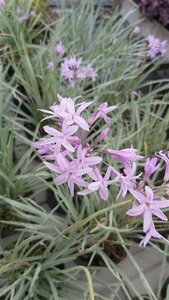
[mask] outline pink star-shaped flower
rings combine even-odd
[[[152,220],[149,228],[148,231],[147,231],[145,236],[140,243],[139,246],[143,246],[142,245],[145,247],[151,238],[152,237],[160,239],[163,239],[165,242],[169,244],[169,241],[166,239],[159,233],[157,231],[155,228],[154,223]]]
[[[162,197],[161,201],[154,200],[155,195],[150,187],[146,186],[145,189],[145,194],[142,193],[135,190],[130,190],[130,192],[138,202],[137,206],[132,208],[127,211],[127,214],[131,216],[143,216],[143,231],[146,232],[148,231],[151,225],[152,221],[152,215],[154,215],[162,220],[167,221],[167,219],[166,215],[162,212],[160,208],[162,208],[169,207],[169,201],[163,198]]]
[[[78,130],[78,126],[74,125],[69,127],[63,126],[62,125],[62,130],[61,132],[52,127],[48,126],[45,126],[43,127],[45,132],[49,134],[49,135],[53,137],[50,137],[43,142],[42,141],[42,145],[49,144],[55,144],[57,149],[57,152],[61,151],[61,146],[63,146],[63,147],[71,152],[74,152],[75,150],[73,146],[72,145],[73,140],[78,138],[76,137],[72,137],[73,134]]]
[[[85,181],[80,177],[90,171],[92,170],[89,168],[77,168],[77,164],[73,161],[69,162],[62,154],[58,154],[57,157],[57,165],[46,162],[43,163],[51,170],[59,174],[60,174],[54,181],[55,184],[57,185],[61,185],[67,182],[71,195],[74,196],[74,192],[75,184],[79,186],[83,186],[84,187],[87,185]]]
[[[93,124],[98,118],[103,118],[106,123],[108,123],[110,120],[108,116],[106,115],[111,112],[117,108],[117,106],[110,106],[109,108],[107,102],[104,102],[104,103],[100,105],[96,111],[90,118],[88,121],[89,124]]]
[[[109,179],[111,172],[111,167],[108,167],[106,173],[104,177],[102,177],[98,168],[94,168],[94,170],[87,174],[96,182],[89,183],[87,187],[87,188],[80,192],[77,193],[80,195],[85,195],[89,194],[98,190],[99,194],[101,198],[101,199],[106,200],[108,199],[108,185],[112,184],[115,181]]]

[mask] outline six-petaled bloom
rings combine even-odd
[[[147,234],[148,232],[150,233],[151,232],[153,219],[152,217],[153,215],[160,219],[164,221],[168,220],[166,215],[162,212],[161,208],[164,208],[169,207],[169,201],[164,198],[161,198],[154,194],[153,190],[149,187],[145,185],[145,191],[140,192],[136,190],[130,190],[131,195],[132,194],[136,201],[133,208],[129,209],[126,213],[131,216],[138,217],[138,216],[143,217],[143,232]]]
[[[109,180],[111,173],[111,168],[110,165],[107,169],[106,173],[104,176],[104,178],[100,173],[100,172],[98,168],[94,168],[93,171],[89,172],[88,175],[95,181],[93,182],[88,184],[87,188],[80,192],[77,193],[80,195],[85,195],[90,194],[98,190],[99,194],[101,198],[101,199],[106,200],[108,199],[108,186],[114,182],[113,180]]]

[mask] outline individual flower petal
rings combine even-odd
[[[146,232],[147,232],[150,227],[152,219],[152,213],[150,209],[146,209],[144,212],[143,228],[143,231]]]
[[[133,216],[137,216],[142,215],[145,209],[144,205],[142,205],[144,204],[140,205],[136,207],[130,209],[125,213],[128,215]]]
[[[152,209],[152,213],[160,219],[166,221],[168,220],[166,216],[159,208],[154,208],[156,209]]]
[[[79,127],[83,129],[84,130],[89,131],[89,126],[87,122],[80,116],[76,116],[74,119],[77,125],[78,123]]]
[[[78,195],[87,195],[92,193],[93,191],[88,189],[84,189],[83,191],[78,192]]]
[[[102,200],[103,199],[105,202],[108,198],[108,194],[109,195],[108,193],[108,189],[106,185],[102,186],[101,186],[99,190],[99,194]]]
[[[145,188],[146,196],[148,197],[149,201],[149,202],[153,202],[154,196],[154,194],[151,188],[147,186]]]
[[[89,190],[94,191],[98,190],[100,186],[100,182],[98,181],[99,182],[94,182],[89,184],[88,187]]]
[[[59,175],[54,181],[55,184],[57,185],[61,185],[65,183],[66,181],[67,183],[67,176],[66,176],[62,174],[63,175]]]
[[[146,202],[146,197],[141,193],[135,190],[132,190],[131,188],[130,192],[139,203],[142,204]]]
[[[164,154],[161,150],[158,155],[157,153],[156,155],[161,158],[165,161],[165,170],[164,179],[165,181],[169,181],[169,152],[166,153],[168,154]]]

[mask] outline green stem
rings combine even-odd
[[[71,268],[64,271],[66,273],[77,271],[83,271],[85,274],[87,279],[89,291],[89,298],[90,296],[89,300],[93,300],[95,299],[94,295],[94,291],[93,287],[92,278],[90,273],[86,267],[82,266],[75,266]]]
[[[5,271],[10,267],[15,264],[17,265],[21,265],[30,266],[30,265],[27,261],[21,260],[17,259],[19,260],[15,260],[10,262],[6,264],[1,266],[0,269],[0,273],[1,273]]]
[[[99,216],[100,215],[116,209],[126,205],[132,203],[133,200],[131,199],[127,200],[126,200],[122,202],[115,204],[112,205],[103,209],[98,211],[82,220],[75,223],[69,226],[64,232],[65,233],[66,231],[66,233],[80,226],[82,226],[89,222],[93,219]]]

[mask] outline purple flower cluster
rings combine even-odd
[[[66,57],[61,63],[60,72],[61,76],[70,84],[70,86],[74,87],[75,83],[78,81],[85,80],[83,79],[89,78],[93,81],[95,81],[97,76],[97,73],[91,64],[84,65],[82,59],[82,58],[71,57],[69,58]],[[56,61],[60,62],[60,58],[61,60],[65,54],[65,47],[62,43],[61,41],[57,42],[54,49],[56,53]],[[48,70],[54,70],[54,65],[55,65],[54,61],[49,61],[47,67]]]
[[[153,35],[149,35],[147,39],[148,45],[148,57],[152,59],[156,57],[158,55],[159,55],[163,56],[166,52],[166,47],[165,49],[167,42],[168,41],[160,41],[157,37],[156,39]]]
[[[61,65],[61,74],[64,78],[66,80],[70,83],[72,87],[75,85],[76,81],[85,79],[86,78],[91,78],[93,82],[94,81],[96,80],[97,74],[91,64],[87,64],[86,66],[82,66],[82,58],[77,59],[76,57],[72,57],[68,58],[65,58],[64,62]]]
[[[22,23],[28,20],[32,17],[35,17],[36,16],[36,12],[34,11],[29,12],[31,13],[25,13],[22,9],[18,8],[17,7],[16,12],[18,16],[17,21],[18,19],[18,23]]]
[[[67,183],[69,189],[72,196],[75,194],[75,188],[80,187],[80,191],[76,191],[78,195],[87,195],[98,191],[100,198],[106,201],[109,196],[109,186],[115,185],[119,185],[119,191],[117,197],[125,197],[129,192],[134,198],[133,207],[127,211],[128,216],[143,217],[143,231],[146,235],[140,244],[145,246],[151,237],[160,238],[165,239],[156,231],[152,215],[164,221],[168,221],[161,208],[169,207],[169,201],[155,193],[152,188],[148,186],[151,176],[156,172],[159,167],[158,158],[162,159],[166,165],[164,178],[165,182],[169,180],[169,153],[165,154],[161,151],[155,157],[147,159],[144,165],[144,170],[143,174],[136,175],[136,162],[144,158],[137,154],[137,150],[132,147],[118,150],[102,147],[102,143],[107,137],[109,128],[105,128],[92,143],[88,143],[88,135],[90,138],[90,132],[94,123],[101,121],[107,123],[111,122],[108,115],[118,107],[114,106],[108,106],[107,102],[102,104],[86,119],[83,115],[84,111],[91,106],[92,102],[78,102],[79,97],[73,98],[64,98],[58,94],[59,104],[54,103],[48,110],[42,109],[40,110],[47,115],[43,120],[52,119],[55,121],[55,126],[44,126],[44,131],[48,135],[33,144],[43,158],[45,166],[57,175],[53,183],[60,185]],[[119,166],[119,170],[113,166],[115,162]]]
[[[141,12],[147,16],[156,19],[165,26],[169,24],[169,0],[140,0],[139,7]]]

